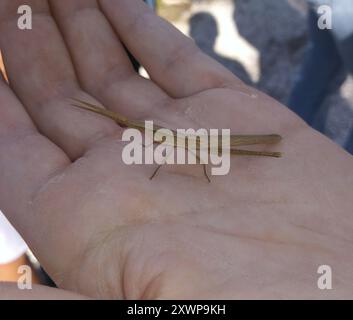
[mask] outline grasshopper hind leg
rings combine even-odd
[[[203,169],[204,175],[208,181],[210,184],[211,182],[211,180],[208,174],[207,169],[207,164],[203,164]]]
[[[204,175],[209,183],[211,183],[211,180],[208,174],[207,170],[207,166],[206,164],[202,164],[203,168],[203,171]],[[153,173],[149,179],[152,180],[154,179],[162,167],[164,165],[158,165],[158,166]]]
[[[152,180],[157,174],[163,165],[159,165],[155,170],[149,179]]]

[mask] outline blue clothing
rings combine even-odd
[[[321,106],[325,97],[343,83],[338,81],[339,77],[344,73],[349,73],[353,74],[353,0],[310,0],[312,7],[309,13],[309,42],[307,51],[300,75],[296,81],[288,103],[289,107],[306,121],[309,125],[313,125],[314,121],[318,115]],[[318,28],[318,19],[317,8],[321,5],[327,5],[331,7],[332,11],[332,30],[322,30]],[[353,133],[349,140],[347,148],[353,154]],[[321,119],[317,129],[322,131],[324,126],[324,119]]]

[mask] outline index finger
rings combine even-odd
[[[191,39],[184,35],[169,23],[154,14],[152,10],[144,3],[140,0],[100,0],[101,8],[116,30],[120,38],[131,52],[146,69],[153,80],[170,95],[177,98],[185,97],[204,90],[217,87],[222,87],[229,83],[236,83],[242,86],[242,82],[223,66],[206,55],[199,50],[195,43]]]

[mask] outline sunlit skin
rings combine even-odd
[[[310,128],[285,107],[264,94],[246,86],[230,72],[200,52],[191,41],[166,22],[155,16],[140,0],[100,0],[98,5],[95,0],[31,0],[26,2],[33,8],[33,31],[20,31],[17,27],[17,7],[23,2],[19,0],[1,0],[0,5],[0,42],[10,86],[3,81],[0,86],[0,204],[3,211],[28,243],[46,270],[62,291],[37,288],[32,292],[23,293],[7,285],[0,287],[0,296],[67,297],[120,298],[347,298],[353,295],[353,218],[353,158],[333,142]],[[280,133],[284,140],[271,148],[284,154],[284,158],[232,157],[230,174],[212,178],[212,184],[206,183],[200,166],[166,166],[156,180],[148,180],[154,165],[126,166],[120,158],[124,144],[120,141],[122,130],[112,119],[72,107],[71,98],[79,99],[138,120],[150,119],[167,128],[228,128],[235,134]],[[333,274],[333,290],[318,290],[318,266],[331,265]],[[152,80],[146,80],[135,73],[120,40],[145,67]]]

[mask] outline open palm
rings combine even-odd
[[[310,128],[284,107],[265,95],[247,87],[227,70],[200,52],[191,41],[153,13],[140,0],[36,0],[28,1],[33,10],[33,30],[22,31],[17,28],[17,10],[21,0],[2,0],[0,6],[0,43],[9,79],[10,87],[3,81],[0,86],[0,207],[27,241],[44,267],[59,287],[92,297],[117,298],[270,298],[344,297],[353,294],[353,231],[353,159],[336,145]],[[207,183],[199,165],[163,167],[155,181],[148,179],[156,166],[145,165],[127,166],[122,161],[121,128],[109,119],[71,106],[70,98],[85,100],[119,112],[130,118],[153,120],[170,128],[230,128],[233,134],[259,134],[280,133],[285,141],[272,148],[285,153],[282,159],[236,157],[232,159],[230,175],[212,178],[212,184]],[[334,274],[334,291],[320,291],[317,286],[319,265],[330,265]],[[134,72],[122,42],[147,69],[152,80],[145,79]]]

